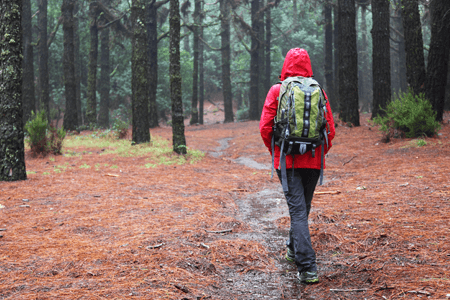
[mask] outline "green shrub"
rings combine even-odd
[[[41,154],[45,156],[49,153],[57,154],[61,154],[62,145],[66,134],[65,130],[62,128],[58,129],[48,123],[45,111],[42,110],[36,114],[32,113],[30,120],[25,124],[25,130],[29,136],[28,143],[31,149],[32,154],[35,155]]]
[[[112,129],[117,139],[125,139],[127,136],[129,125],[128,123],[124,121],[119,118],[115,119],[113,124]]]
[[[384,141],[389,142],[391,138],[404,137],[410,138],[435,135],[440,128],[441,128],[440,123],[435,120],[436,114],[429,101],[425,98],[423,94],[415,95],[410,91],[407,93],[400,94],[397,99],[388,104],[387,108],[382,110],[387,114],[384,116],[378,116],[374,119],[374,123],[380,125],[379,130],[384,133]]]
[[[58,154],[62,154],[61,149],[62,151],[62,147],[63,141],[66,135],[66,133],[63,127],[62,127],[58,129],[51,125],[48,127],[47,146],[48,151],[56,155]]]
[[[46,136],[48,124],[47,118],[44,110],[39,111],[36,115],[33,110],[30,119],[25,125],[25,129],[28,134],[29,138],[28,143],[31,149],[31,152],[35,155],[41,153],[45,155],[47,154],[47,136]]]
[[[244,106],[236,112],[236,120],[239,121],[240,121],[244,120],[249,119],[249,108],[245,106]]]

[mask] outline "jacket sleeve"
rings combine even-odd
[[[280,85],[273,85],[267,94],[262,113],[259,126],[260,132],[262,138],[264,143],[270,152],[272,152],[271,145],[271,141],[273,132],[274,118],[277,112],[278,102],[277,98],[279,94]]]
[[[326,105],[327,112],[325,117],[326,117],[328,125],[328,136],[329,144],[327,148],[326,149],[326,153],[332,146],[332,145],[331,141],[334,139],[335,135],[335,127],[333,115],[330,105],[329,100],[328,102],[327,100]],[[324,91],[325,97],[328,101],[328,98]]]

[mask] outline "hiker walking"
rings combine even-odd
[[[294,48],[287,53],[282,69],[279,83],[272,86],[267,95],[260,120],[260,131],[262,139],[272,155],[272,177],[274,167],[283,187],[290,214],[290,225],[289,238],[286,243],[287,251],[285,257],[288,261],[295,262],[298,268],[298,280],[302,283],[319,283],[315,252],[312,247],[308,223],[308,218],[314,191],[318,181],[322,184],[323,170],[325,163],[324,156],[331,147],[331,141],[336,133],[331,109],[324,91],[314,79],[309,55],[306,50],[299,48]]]

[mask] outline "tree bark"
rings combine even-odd
[[[148,121],[148,98],[149,94],[147,77],[148,73],[148,58],[147,47],[148,43],[147,38],[146,28],[142,21],[145,20],[145,10],[144,1],[140,0],[132,0],[131,22],[133,27],[132,48],[132,141],[136,144],[145,143],[150,141],[150,137]]]
[[[200,0],[195,0],[194,10],[193,41],[193,75],[192,73],[193,78],[192,82],[193,86],[192,87],[191,110],[191,115],[190,124],[192,125],[198,123],[198,76],[198,68],[199,46],[199,24],[200,4]]]
[[[339,31],[339,16],[338,9],[337,5],[335,5],[333,10],[334,18],[333,40],[334,54],[334,82],[336,83],[334,86],[334,93],[335,97],[334,101],[330,101],[330,105],[332,110],[336,112],[340,110],[340,100],[339,96],[340,92],[339,83]]]
[[[384,111],[391,100],[390,56],[390,23],[389,0],[372,0],[372,16],[373,20],[372,35],[372,44],[377,46],[373,48],[373,101],[372,118],[385,115]]]
[[[39,0],[38,5],[39,12],[38,17],[39,39],[38,47],[39,63],[39,92],[40,90],[38,109],[41,110],[45,110],[48,121],[50,121],[50,113],[49,104],[50,100],[49,91],[49,79],[48,64],[47,25],[47,0]]]
[[[269,8],[266,12],[265,31],[266,35],[265,40],[265,73],[264,80],[265,78],[264,87],[267,92],[273,84],[271,79],[271,41],[272,37],[271,26],[272,22],[271,13],[271,8]]]
[[[110,81],[110,75],[111,71],[110,64],[110,49],[109,45],[110,31],[109,27],[104,27],[100,32],[100,64],[101,68],[100,75],[99,87],[100,97],[99,114],[98,119],[98,125],[102,128],[109,128],[109,123],[110,89],[111,84]],[[104,1],[103,5],[108,5],[110,1]],[[105,19],[102,20],[105,24],[109,22]]]
[[[450,2],[447,0],[435,0],[431,2],[431,13],[432,22],[430,48],[427,67],[427,76],[425,84],[425,94],[430,101],[436,114],[436,120],[440,122],[443,120],[443,116],[445,103],[445,92],[447,81],[447,76],[449,57],[450,38],[447,36],[450,29]]]
[[[149,127],[152,128],[158,127],[158,115],[156,98],[157,94],[158,68],[158,50],[157,45],[158,41],[157,34],[157,11],[158,5],[153,1],[152,1],[146,5],[146,22],[147,30],[148,52],[148,76],[147,74],[149,89],[149,105],[148,109],[149,121]]]
[[[231,74],[231,58],[230,35],[230,8],[229,4],[227,0],[220,0],[221,24],[221,42],[222,74],[222,87],[224,103],[224,111],[225,117],[224,121],[225,123],[234,121],[233,111],[232,106],[232,97]]]
[[[22,98],[22,65],[23,61],[22,28],[21,24],[22,14],[22,0],[0,1],[0,44],[1,53],[0,60],[0,117],[0,158],[0,181],[10,181],[23,180],[27,179],[25,162],[24,147],[23,117]]]
[[[74,0],[63,0],[61,11],[63,19],[64,45],[64,54],[63,58],[64,72],[65,98],[66,102],[63,124],[65,130],[76,130],[78,121],[77,115],[76,100],[75,69],[74,40],[74,20],[73,16],[74,6]]]
[[[326,91],[329,99],[332,99],[332,103],[335,101],[334,88],[333,63],[333,44],[332,13],[332,6],[330,1],[327,1],[324,5],[325,27],[325,66]]]
[[[402,10],[400,0],[396,0],[392,2],[393,4],[391,15],[391,25],[393,29],[390,31],[391,41],[391,87],[393,95],[397,95],[401,92],[407,92],[406,73],[405,48],[404,35],[401,10]]]
[[[405,42],[407,74],[407,82],[415,94],[423,93],[426,75],[425,71],[424,52],[423,45],[422,30],[418,5],[418,0],[402,0],[402,4],[403,8],[402,12]]]
[[[250,65],[250,93],[249,116],[250,120],[259,120],[260,116],[259,111],[259,94],[258,90],[259,78],[259,52],[258,50],[260,46],[258,41],[259,29],[260,23],[257,17],[257,13],[259,10],[259,0],[251,0],[251,16],[252,24],[251,45],[251,49],[250,56],[251,54]]]
[[[357,57],[356,36],[355,19],[356,15],[355,4],[355,0],[338,0],[339,12],[339,82],[340,114],[340,118],[345,122],[351,123],[355,126],[360,126],[358,104],[358,78]]]
[[[23,113],[23,119],[24,125],[30,118],[32,111],[36,111],[36,100],[35,96],[34,75],[34,62],[32,40],[31,6],[30,0],[22,0],[23,6],[22,22],[23,34],[23,89],[22,93]]]
[[[173,144],[173,151],[179,154],[187,154],[183,111],[182,100],[180,58],[180,21],[179,0],[170,0],[169,24],[170,26],[170,65],[169,69],[170,77],[170,91],[172,106],[172,122]]]
[[[204,117],[204,43],[200,41],[199,48],[199,124],[204,124],[204,120],[203,115]],[[202,12],[200,16],[200,23],[203,24],[204,15],[203,10],[203,3],[202,5]],[[200,29],[199,36],[202,41],[203,38],[203,26],[201,26]]]
[[[367,27],[366,16],[367,8],[365,4],[360,6],[361,10],[361,25],[360,23],[361,41],[360,46],[358,50],[358,55],[359,65],[361,65],[361,72],[359,72],[358,80],[359,82],[359,98],[362,103],[361,111],[369,112],[372,106],[371,102],[373,94],[369,88],[369,82],[373,79],[370,77],[369,58],[368,52],[369,50],[368,46],[367,31]]]
[[[74,13],[77,17],[74,17],[74,47],[75,63],[74,67],[75,73],[76,100],[77,118],[77,125],[80,126],[83,124],[82,116],[81,103],[81,67],[80,46],[79,23],[79,17],[77,16],[79,11],[79,3],[80,2],[76,1],[75,6]]]
[[[88,72],[87,93],[86,116],[85,124],[92,126],[96,124],[97,114],[96,109],[97,103],[96,98],[96,94],[97,86],[96,88],[97,74],[98,48],[98,21],[97,21],[99,12],[98,11],[98,4],[95,2],[91,2],[89,8],[89,18],[90,42],[89,61]]]

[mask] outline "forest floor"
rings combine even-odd
[[[204,152],[204,157],[192,155],[185,164],[169,163],[176,155],[167,154],[167,163],[150,164],[148,154],[117,153],[105,145],[65,148],[61,156],[33,157],[26,152],[27,181],[0,183],[0,299],[420,299],[450,299],[450,115],[446,112],[442,130],[436,138],[425,138],[426,144],[416,139],[395,139],[388,143],[381,142],[381,134],[367,123],[370,115],[361,115],[361,126],[350,128],[339,122],[327,162],[324,185],[317,187],[310,218],[312,242],[317,254],[320,282],[315,285],[303,285],[296,282],[296,268],[284,259],[289,223],[287,207],[278,179],[270,179],[270,156],[261,139],[256,121],[186,127],[187,146]],[[171,127],[163,127],[151,130],[152,140],[171,141]],[[80,136],[91,135],[83,131]]]

